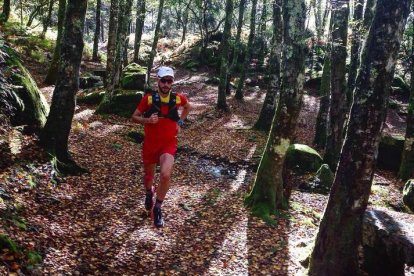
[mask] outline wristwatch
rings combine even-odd
[[[184,121],[181,119],[180,118],[177,122],[177,123],[181,128],[184,124]]]

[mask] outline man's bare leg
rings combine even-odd
[[[160,184],[158,188],[157,189],[157,199],[161,201],[163,201],[169,189],[170,184],[170,180],[174,163],[174,156],[168,153],[166,153],[160,156]]]
[[[174,162],[174,156],[170,154],[166,153],[160,156],[160,183],[157,189],[157,193],[156,200],[153,210],[154,225],[157,227],[164,227],[164,221],[162,217],[161,205],[169,189],[170,184],[170,180]]]
[[[151,210],[154,204],[153,199],[153,186],[155,170],[156,164],[145,164],[144,167],[144,186],[146,195],[145,198],[145,208],[148,212],[149,211]]]

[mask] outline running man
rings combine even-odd
[[[156,227],[164,227],[164,222],[161,210],[161,206],[169,189],[171,176],[174,163],[174,158],[177,148],[177,135],[183,125],[191,107],[187,99],[183,94],[172,92],[172,87],[174,80],[174,72],[172,68],[168,67],[160,67],[157,74],[158,91],[145,95],[132,116],[132,121],[136,123],[140,123],[144,125],[144,138],[142,154],[144,167],[144,186],[146,191],[145,202],[145,209],[150,212]],[[156,164],[160,164],[160,182],[155,192],[153,186]],[[177,112],[179,107],[183,108],[181,115]],[[156,192],[156,199],[154,205],[154,193]]]

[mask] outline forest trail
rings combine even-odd
[[[264,94],[258,87],[250,87],[243,103],[230,99],[231,114],[218,114],[215,110],[216,88],[205,84],[197,77],[190,82],[186,72],[178,71],[177,90],[186,94],[194,107],[189,117],[189,122],[179,135],[179,146],[170,189],[163,207],[166,224],[163,229],[154,229],[151,219],[146,216],[143,206],[144,194],[142,188],[143,171],[141,157],[141,146],[128,137],[129,131],[140,131],[141,125],[131,126],[129,120],[119,117],[94,115],[93,106],[80,106],[76,111],[69,143],[71,152],[79,164],[89,169],[92,173],[79,176],[73,176],[55,180],[50,179],[51,169],[49,163],[33,160],[32,166],[9,170],[10,179],[24,179],[31,173],[37,189],[23,189],[14,182],[24,208],[20,215],[29,229],[18,234],[18,240],[41,253],[45,260],[40,273],[49,274],[133,275],[157,273],[170,275],[181,274],[240,275],[267,273],[280,275],[295,274],[302,269],[298,261],[301,241],[309,239],[317,226],[316,211],[310,211],[310,201],[321,213],[326,195],[293,193],[296,208],[280,215],[277,225],[269,225],[250,215],[243,205],[243,199],[253,181],[256,166],[266,139],[264,134],[250,129],[256,119]]]
[[[11,218],[7,229],[1,229],[26,248],[39,252],[43,258],[43,265],[30,273],[35,274],[109,275],[167,274],[242,275],[256,274],[291,275],[301,274],[304,270],[299,262],[307,252],[305,246],[316,232],[323,209],[327,199],[326,195],[296,191],[292,193],[290,210],[280,212],[277,225],[270,225],[250,215],[243,205],[243,199],[253,182],[255,173],[266,139],[266,134],[251,129],[257,118],[266,92],[257,86],[247,86],[243,103],[228,97],[231,113],[219,113],[215,108],[217,93],[216,86],[206,84],[213,73],[203,72],[194,73],[178,68],[175,89],[187,95],[193,107],[186,124],[179,135],[179,143],[170,191],[163,206],[166,225],[161,229],[154,228],[143,207],[144,195],[142,187],[143,169],[141,158],[141,144],[129,136],[130,132],[142,133],[142,126],[133,124],[127,119],[116,116],[102,116],[93,114],[95,106],[79,105],[76,109],[69,143],[71,152],[78,163],[90,170],[90,174],[62,178],[50,177],[54,174],[47,158],[42,157],[31,136],[24,136],[20,146],[21,154],[17,163],[0,176],[20,205]],[[296,143],[311,144],[319,101],[315,96],[305,95],[296,133]],[[398,192],[386,193],[382,190],[372,194],[371,201],[383,204],[385,195],[392,198],[400,197]],[[377,183],[389,183],[393,175],[376,175]],[[50,102],[54,87],[46,86],[41,89]],[[24,221],[26,230],[20,229],[16,221]],[[301,180],[293,178],[294,185],[298,186]]]

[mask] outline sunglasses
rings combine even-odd
[[[163,78],[159,80],[164,84],[166,83],[171,84],[173,83],[173,79],[166,79]]]

